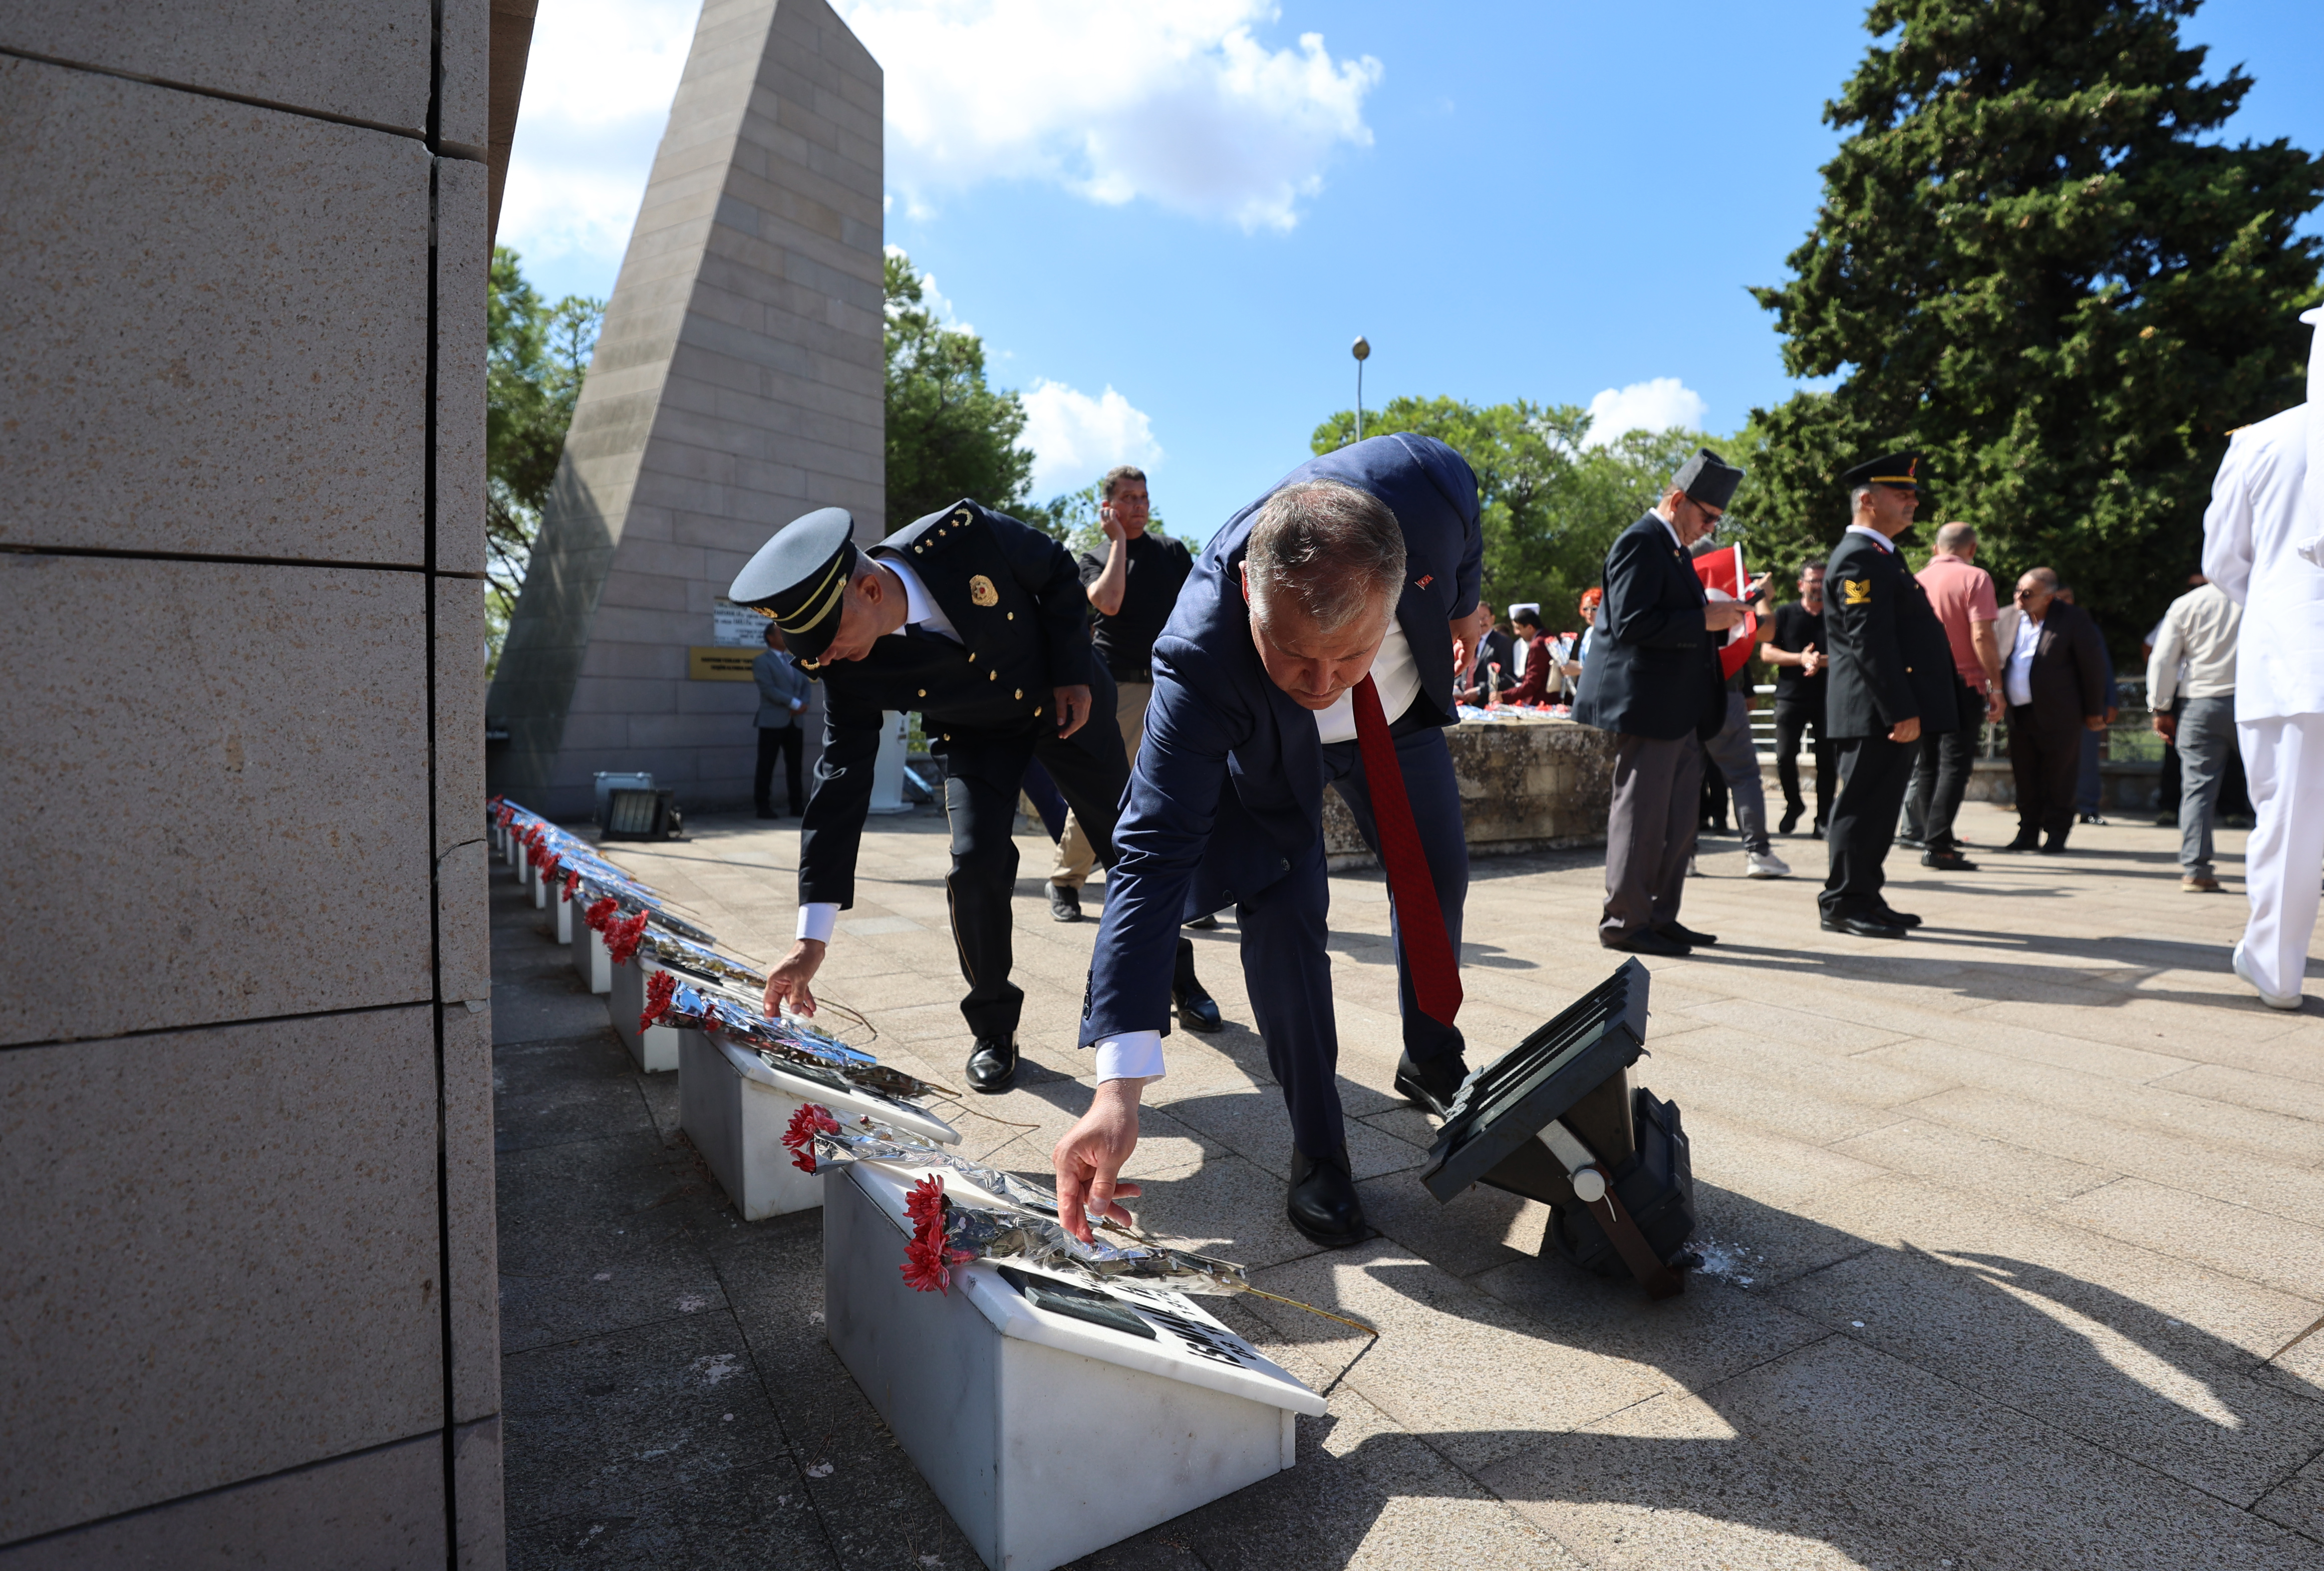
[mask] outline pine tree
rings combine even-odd
[[[2202,510],[2229,431],[2300,402],[2307,332],[2295,314],[2317,297],[2319,242],[2293,231],[2324,195],[2324,162],[2284,142],[2226,144],[2216,136],[2253,84],[2239,69],[2203,82],[2204,49],[2182,47],[2177,24],[2200,0],[1877,0],[1866,20],[1877,42],[1825,117],[1852,133],[1824,171],[1825,199],[1809,239],[1789,258],[1791,282],[1753,291],[1778,317],[1791,374],[1840,382],[1752,416],[1763,438],[1759,497],[1782,522],[1833,541],[1847,521],[1839,472],[1862,457],[1908,446],[1927,453],[1935,482],[1922,510],[1923,544],[1939,521],[1965,518],[1979,528],[1982,561],[2004,579],[2044,562],[2078,585],[2120,650],[2154,620],[2198,560]]]

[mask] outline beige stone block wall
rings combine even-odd
[[[118,1565],[498,1567],[503,1562],[483,762],[483,452],[490,0],[32,0],[0,9],[0,485],[1,594],[0,776],[12,941],[0,947],[0,1569]]]
[[[1445,735],[1462,798],[1465,835],[1472,855],[1503,855],[1604,843],[1610,804],[1614,737],[1609,734],[1565,721],[1516,724],[1471,723],[1451,727]],[[1376,861],[1357,834],[1354,819],[1335,792],[1325,791],[1323,831],[1327,855],[1334,868],[1372,865]]]
[[[647,770],[691,808],[747,802],[757,696],[751,683],[689,681],[687,649],[714,642],[714,605],[740,568],[777,528],[816,506],[847,507],[867,541],[885,531],[880,68],[822,0],[715,0],[705,7],[575,418],[544,525],[487,705],[512,741],[488,761],[493,786],[558,818],[586,816],[595,772]]]

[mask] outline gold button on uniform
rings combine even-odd
[[[1042,711],[1042,707],[1038,705],[1033,712],[1036,716],[1041,716]]]
[[[1015,689],[1014,698],[1018,700],[1021,700],[1024,696],[1023,689]]]
[[[997,681],[998,678],[998,671],[990,671],[988,674],[988,679]]]
[[[1014,616],[1013,611],[1007,614],[1007,619],[1013,622]]]
[[[917,697],[924,698],[927,696],[927,689],[918,689]]]

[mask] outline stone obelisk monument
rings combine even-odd
[[[693,809],[747,804],[756,741],[748,662],[761,648],[755,617],[721,609],[725,586],[768,535],[800,513],[828,504],[850,509],[869,539],[883,519],[882,71],[824,0],[706,0],[613,296],[487,704],[488,721],[509,735],[487,752],[491,785],[555,818],[586,818],[597,771],[647,771]]]

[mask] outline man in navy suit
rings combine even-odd
[[[1616,539],[1605,560],[1601,605],[1573,714],[1575,721],[1617,734],[1613,793],[1609,822],[1605,903],[1598,934],[1603,947],[1639,954],[1676,956],[1717,939],[1682,926],[1676,919],[1697,830],[1704,742],[1719,732],[1728,713],[1717,644],[1748,609],[1742,602],[1709,603],[1687,549],[1712,533],[1744,473],[1702,448],[1674,475],[1661,502]]]
[[[1154,691],[1125,809],[1113,834],[1116,860],[1093,954],[1080,1040],[1098,1053],[1093,1106],[1054,1151],[1065,1226],[1086,1238],[1089,1215],[1127,1219],[1115,1197],[1139,1193],[1115,1178],[1136,1144],[1140,1087],[1165,1072],[1159,1039],[1168,1030],[1172,959],[1183,919],[1234,905],[1249,994],[1293,1124],[1289,1219],[1308,1237],[1331,1247],[1360,1242],[1366,1231],[1347,1156],[1334,1074],[1338,1048],[1326,950],[1328,886],[1322,834],[1322,790],[1333,784],[1391,873],[1403,1030],[1397,1089],[1442,1114],[1467,1075],[1457,1028],[1457,954],[1468,868],[1459,797],[1442,727],[1452,723],[1455,671],[1490,621],[1477,599],[1482,551],[1477,483],[1466,462],[1441,441],[1391,434],[1313,459],[1228,522],[1206,546],[1153,653]],[[1365,768],[1364,747],[1395,759],[1418,846],[1400,838],[1405,818]],[[1401,914],[1434,905],[1431,934]]]

